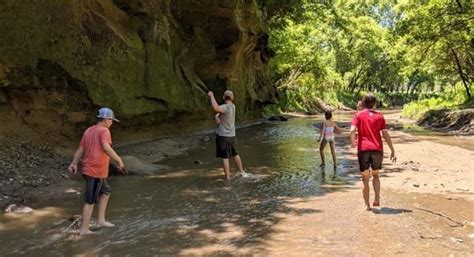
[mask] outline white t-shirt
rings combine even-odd
[[[236,108],[234,104],[224,104],[219,106],[221,110],[220,119],[221,121],[218,127],[217,133],[219,136],[230,137],[235,137],[235,110]]]

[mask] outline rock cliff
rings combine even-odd
[[[268,78],[266,64],[272,53],[267,47],[268,38],[263,29],[262,15],[256,0],[70,0],[66,1],[44,0],[39,1],[31,0],[20,1],[5,0],[0,2],[0,121],[0,135],[20,134],[26,131],[35,131],[51,136],[75,137],[84,126],[94,120],[94,111],[101,106],[113,107],[124,126],[130,126],[168,122],[177,116],[186,115],[199,119],[208,118],[209,110],[206,92],[209,88],[219,95],[226,89],[234,90],[240,116],[253,115],[266,103],[275,102],[275,90]]]

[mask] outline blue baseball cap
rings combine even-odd
[[[112,109],[105,107],[104,107],[100,109],[99,108],[97,118],[101,118],[105,119],[110,118],[117,122],[121,122],[119,120],[115,118],[114,111],[113,113]]]

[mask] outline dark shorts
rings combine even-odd
[[[379,151],[363,151],[358,153],[358,159],[360,172],[362,172],[369,169],[370,168],[373,170],[380,170],[382,167],[383,156],[383,152]]]
[[[233,157],[238,155],[238,152],[236,148],[237,143],[236,142],[236,138],[234,137],[225,137],[216,135],[216,157],[226,159]]]
[[[98,202],[99,198],[99,196],[104,194],[109,195],[110,195],[111,191],[112,191],[110,186],[108,184],[106,179],[97,178],[86,175],[82,174],[84,175],[82,175],[86,183],[84,197],[85,202],[89,204],[94,204]]]

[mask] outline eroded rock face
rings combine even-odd
[[[94,110],[102,105],[113,108],[126,126],[164,122],[176,115],[185,113],[203,118],[207,116],[208,104],[206,89],[213,89],[218,96],[226,89],[234,90],[241,115],[255,113],[264,103],[276,101],[275,91],[268,78],[266,63],[273,53],[267,47],[268,36],[263,32],[261,15],[255,0],[202,0],[198,1],[182,0],[134,0],[26,1],[5,0],[0,3],[0,30],[2,37],[0,44],[0,122],[10,125],[0,129],[0,134],[14,134],[22,131],[15,128],[28,127],[53,135],[75,136],[87,124],[94,120]]]
[[[458,133],[468,135],[474,135],[474,109],[456,110],[442,109],[440,110],[430,110],[425,113],[417,122],[418,125],[425,126],[443,131],[455,131]]]

